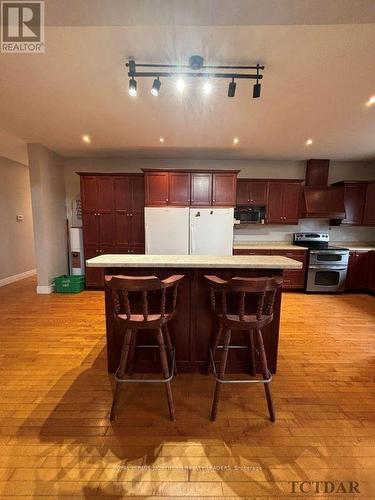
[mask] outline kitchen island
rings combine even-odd
[[[177,369],[182,372],[204,371],[207,362],[210,340],[216,327],[210,307],[209,292],[203,275],[216,275],[226,280],[236,276],[243,277],[255,277],[282,276],[284,270],[299,270],[302,266],[301,262],[283,256],[241,256],[171,255],[143,255],[111,254],[96,257],[86,261],[86,266],[103,268],[104,275],[156,276],[162,279],[174,274],[182,274],[186,277],[179,286],[178,307],[177,316],[169,323],[176,350]],[[106,328],[107,340],[108,371],[112,374],[117,368],[122,347],[123,335],[114,319],[112,300],[110,288],[106,285],[105,293]],[[280,318],[281,298],[282,293],[280,289],[275,298],[274,321],[263,329],[264,342],[270,371],[276,374]],[[140,372],[160,372],[156,351],[137,349],[136,370]],[[228,372],[247,372],[249,364],[247,350],[234,349],[230,353],[228,363]],[[233,344],[244,344],[245,340],[242,332],[232,332]],[[153,337],[146,330],[141,343],[148,343]]]

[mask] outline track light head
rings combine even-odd
[[[136,80],[132,77],[129,81],[129,87],[128,91],[129,95],[133,97],[137,96],[137,84]]]
[[[253,98],[259,98],[261,94],[261,84],[257,82],[253,87]]]
[[[228,97],[234,97],[235,95],[236,87],[236,83],[233,78],[232,80],[229,84],[228,89]]]
[[[154,81],[152,86],[151,93],[153,96],[157,96],[159,95],[159,91],[161,86],[161,83],[158,76]]]

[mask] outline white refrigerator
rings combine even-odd
[[[179,208],[164,207],[160,208],[145,207],[145,228],[146,254],[185,255],[232,255],[234,214],[234,208]]]

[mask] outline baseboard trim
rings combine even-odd
[[[4,286],[17,281],[33,276],[36,274],[36,269],[33,269],[28,271],[11,276],[10,276],[6,278],[0,279],[0,287]]]
[[[37,294],[50,294],[54,292],[54,284],[49,284],[51,285],[47,285],[43,286],[39,285],[37,287]]]

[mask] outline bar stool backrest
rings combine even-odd
[[[150,314],[160,314],[162,319],[167,314],[171,314],[176,313],[178,285],[184,277],[183,275],[173,275],[168,278],[161,280],[155,276],[130,276],[118,275],[114,276],[105,276],[105,284],[111,288],[115,316],[124,313],[129,321],[133,313],[141,313],[146,322]],[[138,299],[141,294],[141,301]]]
[[[245,321],[245,316],[252,313],[259,320],[265,317],[272,317],[276,293],[281,286],[283,281],[281,277],[265,277],[245,278],[235,277],[227,281],[223,280],[216,276],[209,275],[205,277],[209,284],[210,288],[210,292],[211,306],[215,314],[221,314],[225,319],[230,314],[236,313],[240,321]],[[228,294],[235,295],[237,300],[230,302],[235,304],[236,311],[230,311],[228,307]],[[217,294],[222,298],[219,304],[216,299]],[[251,296],[252,300],[248,300],[248,296]]]

